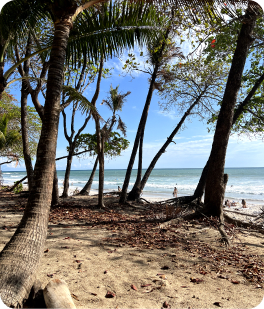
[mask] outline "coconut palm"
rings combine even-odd
[[[98,0],[87,1],[61,0],[30,0],[26,1],[20,0],[15,0],[6,4],[7,7],[10,3],[24,3],[40,12],[44,16],[48,18],[52,17],[54,28],[50,58],[42,130],[39,143],[34,173],[34,182],[23,217],[14,235],[2,251],[0,257],[0,293],[2,301],[8,306],[12,307],[21,306],[24,298],[28,295],[34,280],[34,276],[39,261],[44,248],[46,238],[49,213],[49,208],[51,200],[57,138],[60,109],[60,97],[63,78],[64,67],[70,34],[76,20],[80,23],[86,24],[90,21],[85,19],[84,11],[104,0]],[[235,14],[233,0],[218,0],[213,2],[210,0],[175,0],[169,2],[169,6],[173,4],[182,9],[183,14],[197,20],[197,12],[202,17],[207,19],[215,15],[222,15],[221,9],[229,10],[229,12]],[[122,37],[121,43],[133,40],[133,44],[138,39],[137,34],[140,29],[134,29],[133,35],[126,37]],[[13,15],[9,17],[9,22],[18,18],[14,9]],[[247,1],[238,2],[247,5]],[[140,22],[139,17],[134,23]],[[239,40],[244,40],[244,37],[240,37]],[[118,31],[118,24],[115,29]],[[142,43],[142,36],[139,37]],[[85,49],[85,44],[81,46]]]

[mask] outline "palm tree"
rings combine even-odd
[[[34,182],[23,217],[14,235],[6,245],[0,255],[0,293],[2,301],[8,306],[21,306],[24,298],[28,295],[34,280],[34,276],[39,261],[44,248],[46,238],[50,204],[51,200],[53,179],[60,109],[60,100],[61,88],[63,81],[63,74],[67,48],[70,34],[74,21],[78,20],[79,23],[90,23],[89,19],[85,20],[86,15],[85,10],[104,0],[93,0],[88,2],[68,0],[63,1],[59,0],[49,1],[31,0],[25,1],[19,0],[15,0],[6,4],[7,8],[12,3],[24,3],[37,9],[44,16],[52,17],[54,25],[54,31],[50,56],[50,64],[48,74],[46,95],[42,130],[39,144],[34,172]],[[218,0],[214,2],[210,1],[184,0],[179,1],[175,0],[175,4],[179,7],[183,9],[183,14],[187,14],[195,19],[198,11],[206,18],[217,14],[221,15],[221,8],[233,10],[233,0],[225,1]],[[142,42],[141,37],[135,37],[138,33],[140,29],[134,29],[129,37],[123,36],[119,42],[123,44],[122,47],[129,45],[132,47],[137,38]],[[13,6],[13,15],[9,16],[9,21],[18,19]],[[102,47],[97,45],[98,53],[104,52]],[[107,45],[107,34],[104,41],[106,47]],[[138,18],[134,23],[139,23],[142,21]],[[119,25],[115,25],[117,34]],[[88,52],[83,44],[83,51]],[[0,82],[6,82],[1,79]]]
[[[97,139],[97,151],[99,163],[99,179],[98,206],[104,208],[103,196],[104,182],[104,149],[105,141],[108,140],[115,124],[118,123],[117,129],[119,129],[126,137],[126,127],[121,118],[116,112],[121,111],[126,98],[130,93],[130,91],[124,94],[118,92],[119,85],[114,89],[111,84],[110,91],[110,95],[105,101],[104,99],[102,103],[107,105],[112,112],[112,116],[106,122],[102,129],[100,127],[100,121],[102,120],[98,113],[95,113],[93,116],[95,120]]]

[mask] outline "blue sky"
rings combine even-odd
[[[114,67],[112,77],[102,81],[101,90],[97,105],[99,112],[105,120],[110,116],[110,112],[105,106],[99,105],[106,97],[111,84],[115,87],[120,84],[119,89],[123,92],[132,91],[128,97],[120,116],[127,126],[127,138],[130,142],[130,146],[121,156],[111,160],[106,159],[105,168],[112,169],[119,168],[123,169],[127,168],[128,163],[139,121],[144,106],[148,88],[148,76],[142,73],[135,75],[134,80],[129,76],[124,77],[120,76],[122,64],[117,58],[106,62],[106,67]],[[176,145],[172,143],[167,149],[156,165],[156,168],[195,168],[204,166],[210,153],[213,137],[213,132],[208,133],[206,122],[201,122],[196,118],[189,118],[184,128],[174,139]],[[156,153],[163,144],[182,116],[177,114],[177,110],[174,110],[169,114],[162,113],[158,105],[159,98],[155,91],[150,108],[144,139],[143,162],[143,167],[147,167]],[[226,167],[264,167],[264,161],[263,157],[264,150],[264,143],[259,139],[249,139],[249,137],[232,135],[229,142],[226,160]],[[57,158],[66,154],[66,150],[67,142],[64,136],[61,117],[59,128],[59,134],[57,152]],[[75,158],[73,161],[72,169],[91,169],[93,165],[93,158],[88,157],[84,159]],[[14,164],[2,166],[2,170],[25,170],[23,163],[15,169]],[[92,84],[85,92],[85,96],[91,100],[95,88]],[[84,132],[91,133],[95,132],[95,123],[91,120]],[[15,95],[18,100],[20,96],[19,86],[12,88],[10,92]],[[62,160],[57,162],[57,169],[65,170],[66,160]],[[84,116],[79,113],[76,122],[80,127],[83,122]]]

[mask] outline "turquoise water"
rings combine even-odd
[[[179,196],[188,195],[192,195],[199,180],[202,170],[201,168],[179,168],[175,169],[154,169],[144,189],[143,197],[147,198],[148,197],[165,199],[172,198],[173,187],[177,186]],[[233,200],[240,200],[245,199],[249,202],[261,204],[264,204],[264,168],[226,168],[225,171],[229,175],[229,179],[226,190],[226,198]],[[105,191],[110,191],[117,190],[118,186],[122,187],[126,170],[120,169],[110,169],[105,171]],[[90,170],[72,170],[70,177],[70,185],[72,189],[76,188],[81,189],[87,181],[91,172]],[[27,173],[19,171],[2,172],[4,180],[4,184],[14,184],[12,183],[24,177]],[[92,188],[96,194],[98,187],[98,172],[97,170],[92,187]],[[62,187],[64,174],[65,171],[58,171],[59,187]],[[133,170],[130,182],[129,189],[131,189],[136,177],[136,170]]]

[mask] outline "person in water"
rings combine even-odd
[[[174,187],[173,196],[173,197],[177,198],[177,195],[178,191],[176,187]]]

